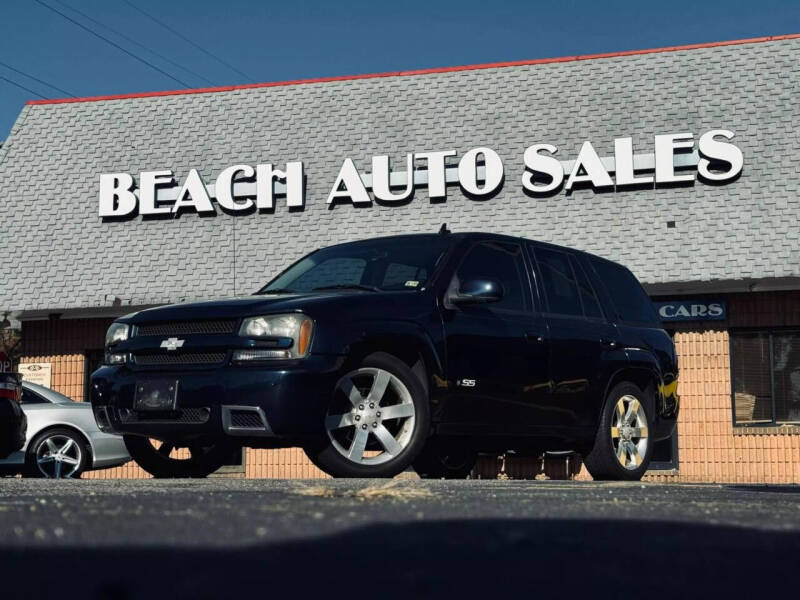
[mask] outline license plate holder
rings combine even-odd
[[[179,382],[176,380],[155,379],[151,380],[138,380],[135,385],[134,402],[134,410],[145,411],[172,411],[176,410]]]

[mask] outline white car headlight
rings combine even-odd
[[[233,359],[239,361],[273,359],[281,359],[300,358],[307,355],[310,347],[313,327],[313,322],[308,316],[297,313],[292,314],[270,315],[246,318],[241,324],[239,336],[255,338],[272,337],[290,338],[294,341],[289,349],[262,350],[246,350],[234,352]]]
[[[112,323],[107,331],[105,339],[105,345],[108,346],[115,343],[127,340],[129,336],[130,329],[129,325],[121,323]]]

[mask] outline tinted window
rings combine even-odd
[[[516,244],[492,242],[483,242],[472,247],[459,267],[456,274],[457,278],[461,282],[471,279],[493,279],[500,282],[503,287],[503,297],[500,301],[485,305],[491,309],[522,310],[527,309],[527,287],[524,262],[520,246]]]
[[[427,280],[427,268],[416,265],[409,265],[397,263],[391,263],[387,266],[381,287],[382,289],[405,288],[412,288],[417,286],[419,282]]]
[[[626,321],[645,323],[660,323],[656,314],[651,301],[633,274],[627,269],[619,265],[601,259],[592,259],[592,265],[608,291],[614,305],[619,318]]]
[[[22,388],[21,403],[24,404],[37,404],[48,403],[48,401],[41,396],[35,393],[24,387]]]
[[[300,291],[307,291],[319,287],[337,285],[360,284],[366,265],[366,260],[358,258],[350,258],[342,257],[326,260],[312,267],[292,282],[291,288]]]
[[[594,290],[591,285],[581,265],[571,256],[570,261],[573,267],[582,303],[585,317],[602,318],[603,314],[598,300]]]
[[[538,247],[535,252],[541,274],[544,293],[548,301],[549,312],[557,314],[576,316],[583,316],[577,283],[567,254]]]
[[[307,292],[318,288],[332,286],[363,285],[376,287],[386,290],[414,290],[423,286],[451,243],[451,236],[435,235],[414,237],[378,239],[332,246],[310,254],[293,265],[259,292],[264,294],[276,289]]]

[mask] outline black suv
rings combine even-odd
[[[317,467],[339,477],[391,477],[412,465],[424,477],[465,477],[473,467],[478,452],[505,452],[534,456],[551,449],[582,452],[588,471],[597,479],[639,479],[648,467],[654,442],[672,435],[678,413],[676,353],[644,290],[630,271],[615,263],[575,250],[508,236],[477,233],[443,233],[398,236],[341,244],[312,252],[285,270],[255,295],[242,298],[167,306],[145,310],[117,320],[106,333],[106,364],[92,375],[92,402],[100,429],[124,434],[130,454],[145,470],[158,477],[204,476],[217,469],[235,448],[301,446]]]

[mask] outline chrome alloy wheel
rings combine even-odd
[[[612,445],[618,461],[625,469],[634,470],[640,466],[646,455],[648,442],[648,431],[646,415],[640,401],[632,395],[624,395],[618,401],[615,408],[611,430]]]
[[[71,478],[80,467],[82,460],[82,450],[79,444],[71,437],[61,434],[55,434],[44,439],[39,445],[36,452],[36,463],[41,474],[47,478]]]
[[[393,374],[380,368],[364,367],[348,373],[337,382],[332,403],[325,420],[326,431],[333,446],[342,456],[355,463],[365,465],[376,465],[385,463],[400,454],[410,443],[414,429],[415,410],[411,394],[403,382]]]

